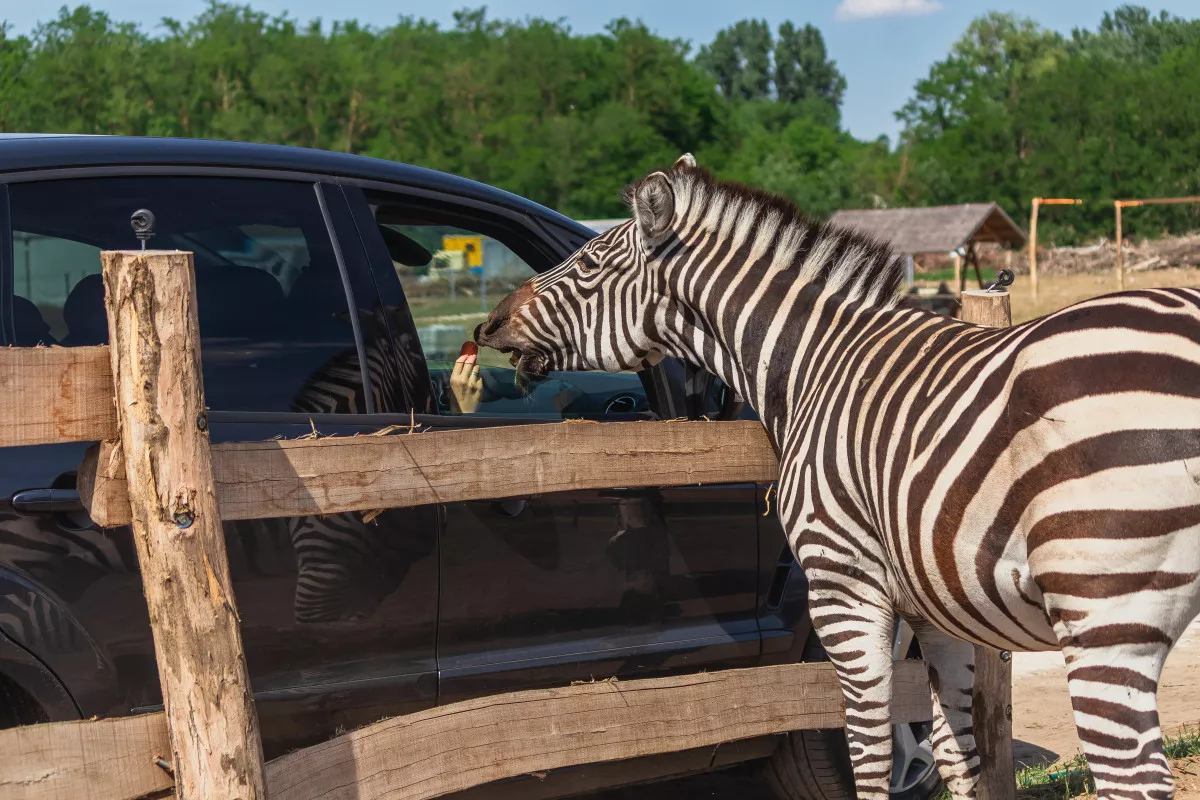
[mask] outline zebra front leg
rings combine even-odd
[[[974,678],[974,648],[971,644],[948,635],[923,619],[908,618],[920,645],[922,659],[926,665],[931,691],[933,718],[932,746],[939,773],[953,797],[965,800],[975,797],[980,767],[980,762],[973,730],[972,705]]]
[[[893,742],[890,708],[893,671],[892,649],[893,607],[883,588],[886,584],[881,574],[877,579],[852,564],[835,563],[821,547],[812,548],[818,553],[806,558],[806,548],[801,546],[799,559],[809,581],[809,606],[814,628],[839,678],[846,708],[845,726],[858,800],[888,800],[891,775]]]

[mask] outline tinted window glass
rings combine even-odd
[[[342,279],[312,183],[233,179],[148,177],[52,181],[10,186],[15,272],[14,318],[18,344],[96,345],[108,341],[99,252],[106,249],[131,249],[139,246],[128,223],[133,211],[146,207],[156,216],[156,233],[149,246],[194,252],[206,401],[213,410],[345,412],[364,411],[361,375]]]
[[[536,273],[522,254],[536,253],[536,249],[502,226],[486,219],[470,219],[469,212],[414,205],[381,195],[368,196],[413,317],[442,412],[570,418],[597,418],[650,413],[646,391],[636,373],[555,372],[526,386],[518,384],[508,356],[483,348],[478,357],[480,372],[477,404],[455,398],[454,363],[463,345],[500,299]]]

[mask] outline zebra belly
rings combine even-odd
[[[1041,600],[1041,592],[1035,582],[1028,562],[1016,559],[1003,559],[997,564],[993,591],[986,592],[980,587],[967,588],[965,601],[945,590],[932,592],[917,583],[912,575],[898,576],[897,583],[903,586],[898,592],[897,611],[906,614],[913,614],[927,620],[946,634],[977,644],[997,649],[1020,651],[1043,651],[1060,649],[1055,634]],[[968,605],[983,617],[983,624],[967,610]]]

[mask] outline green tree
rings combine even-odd
[[[730,27],[719,31],[711,44],[701,48],[698,61],[715,76],[722,95],[728,99],[754,100],[767,97],[770,91],[772,75],[771,57],[773,44],[770,29],[767,23],[761,20],[743,20]]]
[[[789,21],[780,25],[774,52],[774,81],[777,97],[780,102],[798,102],[812,100],[824,101],[836,109],[840,108],[846,87],[846,79],[837,68],[836,63],[828,58],[825,42],[820,31],[809,23],[799,30]]]

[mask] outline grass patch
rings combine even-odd
[[[460,296],[453,299],[445,296],[423,297],[417,296],[409,299],[409,306],[414,317],[432,317],[455,316],[465,314],[479,314],[486,315],[491,307],[503,297],[505,293],[495,294],[489,292],[488,307],[484,308],[480,297],[464,297]]]
[[[1185,726],[1174,736],[1164,736],[1164,750],[1168,760],[1181,759],[1200,754],[1200,728],[1193,728]]]
[[[1058,800],[1094,792],[1095,786],[1085,758],[1081,753],[1070,759],[1049,764],[1025,767],[1017,771],[1016,776],[1018,800]]]
[[[954,277],[954,271],[952,267],[948,268],[926,271],[916,271],[913,278],[917,281],[927,281],[934,282],[941,281],[952,282]]]
[[[1047,765],[1038,765],[1019,769],[1016,774],[1018,800],[1065,800],[1081,795],[1095,793],[1095,786],[1086,759],[1081,753],[1072,758]],[[1171,762],[1200,754],[1200,728],[1183,727],[1176,735],[1164,735],[1164,753]]]

